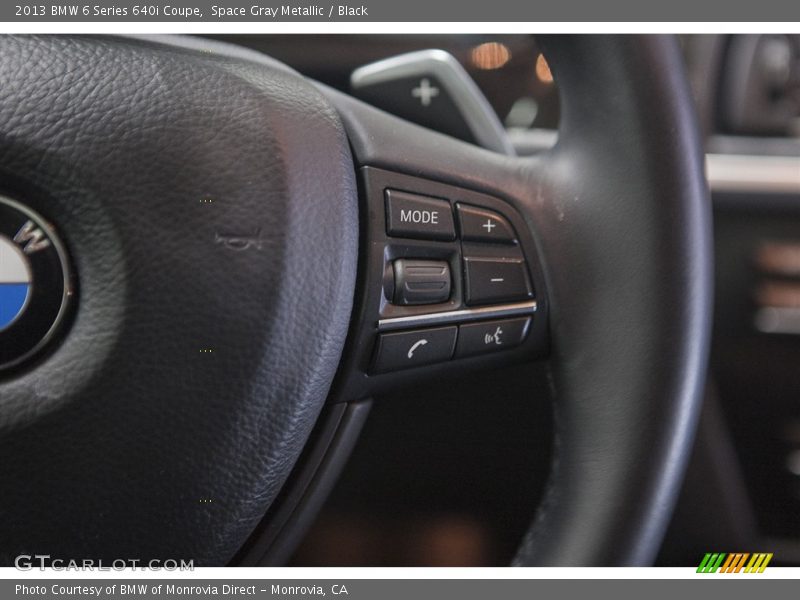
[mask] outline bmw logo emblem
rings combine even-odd
[[[37,353],[52,339],[64,317],[73,294],[65,249],[48,223],[30,209],[4,196],[0,196],[0,371],[16,366]]]

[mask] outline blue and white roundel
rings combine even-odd
[[[31,292],[31,272],[26,258],[21,249],[5,236],[0,235],[0,330],[4,329],[13,323],[24,310]]]

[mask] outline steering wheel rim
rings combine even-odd
[[[704,177],[703,152],[677,39],[663,36],[588,37],[550,40],[563,93],[560,147],[554,152],[559,194],[571,185],[561,178],[577,171],[585,183],[574,190],[576,204],[588,195],[602,203],[614,199],[601,192],[606,176],[626,181],[626,194],[614,211],[611,204],[581,211],[562,207],[551,214],[549,240],[565,259],[561,269],[545,258],[552,304],[553,373],[556,396],[556,467],[536,521],[521,545],[517,564],[652,565],[669,521],[690,452],[702,399],[710,340],[713,272],[710,202]],[[570,213],[574,218],[591,220],[572,230],[569,245],[563,245]],[[600,100],[589,93],[600,84],[618,92]],[[596,155],[604,150],[614,158],[598,168]],[[603,277],[596,292],[582,282]],[[560,66],[570,52],[582,60]],[[599,260],[595,257],[598,243],[606,246]],[[626,119],[638,124],[628,127],[615,126]],[[589,296],[575,301],[578,290]]]
[[[201,68],[211,75],[221,68],[236,80],[254,84],[236,91],[248,103],[278,87],[292,93],[271,97],[270,109],[291,116],[299,138],[326,132],[317,142],[316,160],[325,166],[325,178],[309,177],[315,187],[303,203],[320,236],[330,236],[328,262],[331,277],[320,283],[336,315],[324,324],[327,347],[313,367],[316,382],[299,403],[306,410],[286,418],[279,436],[250,446],[257,451],[264,442],[287,451],[283,460],[273,462],[227,516],[194,507],[168,528],[170,535],[138,535],[123,543],[116,534],[103,539],[80,537],[70,545],[56,545],[53,554],[108,556],[121,550],[155,557],[173,549],[197,558],[202,565],[228,561],[278,494],[323,404],[341,355],[355,287],[356,203],[353,163],[379,167],[500,196],[524,215],[541,257],[549,307],[552,382],[556,395],[556,463],[546,496],[514,564],[593,565],[650,564],[666,526],[688,456],[700,403],[710,336],[711,288],[710,211],[703,174],[702,153],[677,44],[670,38],[650,36],[568,36],[545,39],[544,48],[562,93],[562,117],[557,148],[534,159],[505,158],[410,125],[331,90],[314,91],[302,78],[258,54],[222,44],[193,40],[144,41],[93,39],[64,43],[61,51],[74,58],[88,51],[102,61],[112,47],[163,59],[154,72],[176,80],[191,88],[191,79],[170,72],[168,66]],[[34,380],[50,376],[79,328],[77,322],[62,346],[38,366],[2,384],[6,410],[16,409],[16,418],[4,419],[3,450],[19,452],[42,432],[41,412],[53,433],[70,406],[43,409],[29,390],[42,388]],[[57,525],[47,517],[36,532],[15,530],[1,552],[7,559],[33,539],[46,544],[49,537],[73,531],[80,519]],[[28,510],[19,496],[2,500],[3,512],[26,521],[53,508],[55,500],[39,497]],[[208,484],[219,495],[247,469],[265,467],[256,459],[237,466],[229,453],[224,467],[232,470]],[[341,214],[329,209],[322,216],[308,199],[334,184]],[[4,472],[7,481],[22,481],[24,472],[47,458],[40,455]],[[130,516],[154,518],[135,503],[122,501],[128,516],[119,531],[130,531]],[[175,481],[167,484],[156,503],[177,510]],[[300,124],[300,114],[322,117],[314,134]],[[63,216],[59,222],[79,262],[73,236]],[[92,483],[119,481],[108,467]],[[223,443],[231,452],[239,446],[233,431]],[[121,515],[112,510],[106,524],[120,526]],[[168,440],[157,455],[161,458],[175,440]],[[287,331],[309,331],[295,322]],[[200,523],[210,529],[205,535],[194,530]],[[275,136],[274,122],[262,134]],[[37,51],[52,52],[43,41]],[[193,478],[203,469],[191,467]]]

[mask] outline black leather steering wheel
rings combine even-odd
[[[361,362],[378,330],[365,300],[381,294],[365,264],[372,213],[363,189],[367,166],[410,181],[495,198],[514,213],[539,303],[530,334],[545,342],[555,400],[556,457],[548,492],[517,555],[516,564],[639,565],[652,561],[672,509],[690,448],[704,380],[710,332],[711,288],[710,208],[690,96],[675,40],[653,36],[574,36],[547,38],[542,42],[563,96],[559,143],[533,160],[501,156],[414,126],[312,82],[259,53],[200,39],[3,37],[0,71],[0,146],[4,194],[50,220],[69,252],[76,301],[56,345],[0,379],[0,564],[12,564],[16,555],[33,552],[71,558],[192,558],[200,565],[223,565],[232,559],[281,492],[339,375],[334,402],[349,401],[427,373],[457,376],[459,364],[373,376]],[[526,346],[507,356],[531,358]],[[498,353],[486,366],[508,360]]]

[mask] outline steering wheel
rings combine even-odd
[[[548,490],[514,562],[521,565],[643,565],[653,561],[680,485],[701,400],[709,344],[711,300],[711,220],[698,133],[676,41],[661,36],[549,36],[541,42],[562,94],[559,142],[533,159],[496,154],[410,124],[313,82],[264,55],[225,44],[190,38],[2,37],[0,108],[3,196],[64,252],[62,310],[35,353],[0,370],[0,562],[11,565],[17,555],[36,553],[65,558],[191,558],[199,565],[228,565],[257,528],[272,525],[276,505],[291,503],[290,475],[312,452],[306,447],[323,407],[348,405],[408,382],[533,358],[546,361],[554,397],[555,457]],[[449,271],[450,295],[429,306],[396,300],[399,259],[422,259]],[[468,235],[468,209],[507,228],[503,243]],[[503,352],[475,353],[461,345],[500,343],[496,321],[515,331],[516,346]],[[6,350],[23,341],[13,323],[0,333]],[[485,287],[509,277],[518,287],[487,294]],[[32,293],[46,288],[33,265]],[[425,229],[425,205],[441,230]],[[30,243],[31,230],[10,240]]]

